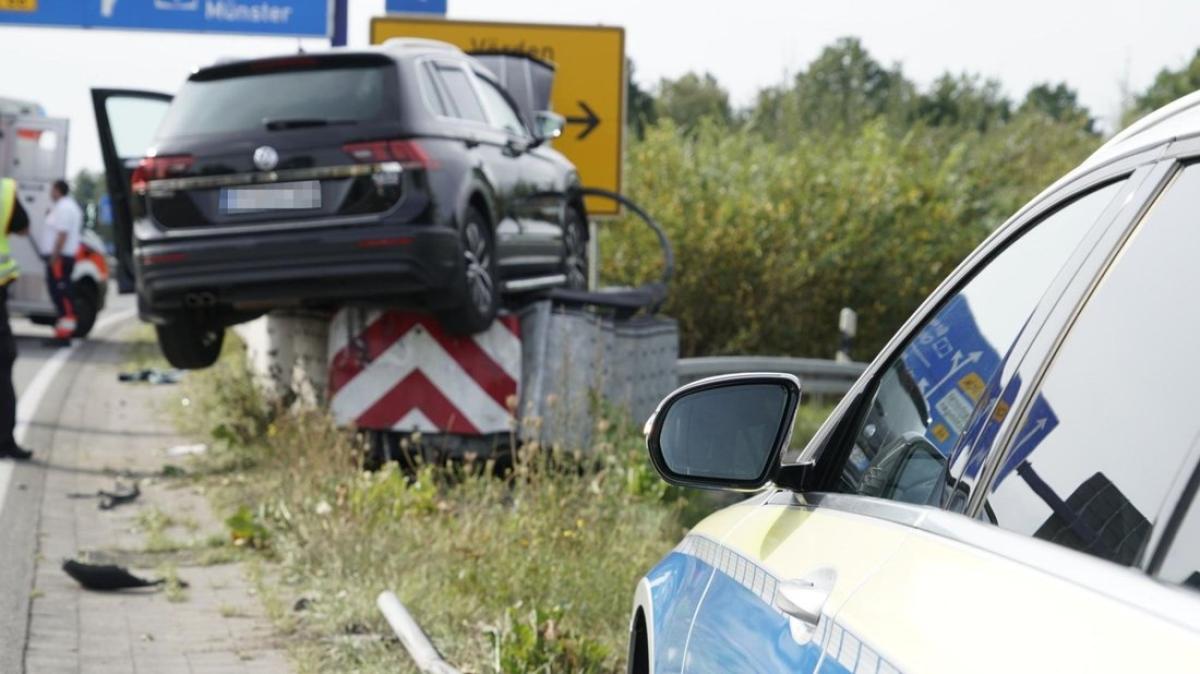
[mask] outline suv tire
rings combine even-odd
[[[211,366],[218,358],[222,348],[224,336],[224,328],[198,320],[189,315],[175,316],[170,322],[155,325],[159,347],[168,362],[174,367],[182,369],[202,369]]]
[[[468,208],[461,231],[462,252],[464,257],[463,274],[459,280],[457,288],[452,289],[461,299],[461,304],[440,314],[439,319],[449,332],[456,335],[472,335],[487,330],[495,319],[500,301],[500,294],[493,235],[485,217],[476,208]]]

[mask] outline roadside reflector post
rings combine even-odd
[[[838,323],[839,331],[839,345],[835,357],[835,362],[852,362],[851,354],[853,343],[857,328],[857,315],[855,311],[849,307],[845,307],[840,310]]]

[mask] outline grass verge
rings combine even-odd
[[[287,641],[302,672],[407,672],[413,668],[373,603],[384,589],[395,590],[449,661],[467,672],[623,672],[630,600],[636,581],[679,540],[685,525],[713,507],[663,484],[648,465],[641,438],[632,425],[614,419],[598,418],[591,459],[530,443],[520,448],[511,469],[497,472],[491,464],[422,465],[408,472],[391,465],[370,473],[362,469],[363,446],[352,434],[336,429],[323,411],[270,408],[257,394],[236,339],[214,368],[188,376],[186,396],[191,402],[179,419],[188,431],[209,436],[212,449],[195,465],[226,520],[233,543],[256,554],[253,576],[278,627],[293,637]]]

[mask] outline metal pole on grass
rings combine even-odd
[[[426,674],[461,674],[461,672],[446,662],[412,616],[392,591],[384,591],[378,597],[376,603],[397,636],[414,661],[420,671]]]

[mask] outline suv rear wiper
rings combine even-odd
[[[357,120],[346,119],[305,118],[268,118],[263,120],[264,126],[270,131],[300,128],[339,125],[352,125],[357,124]]]

